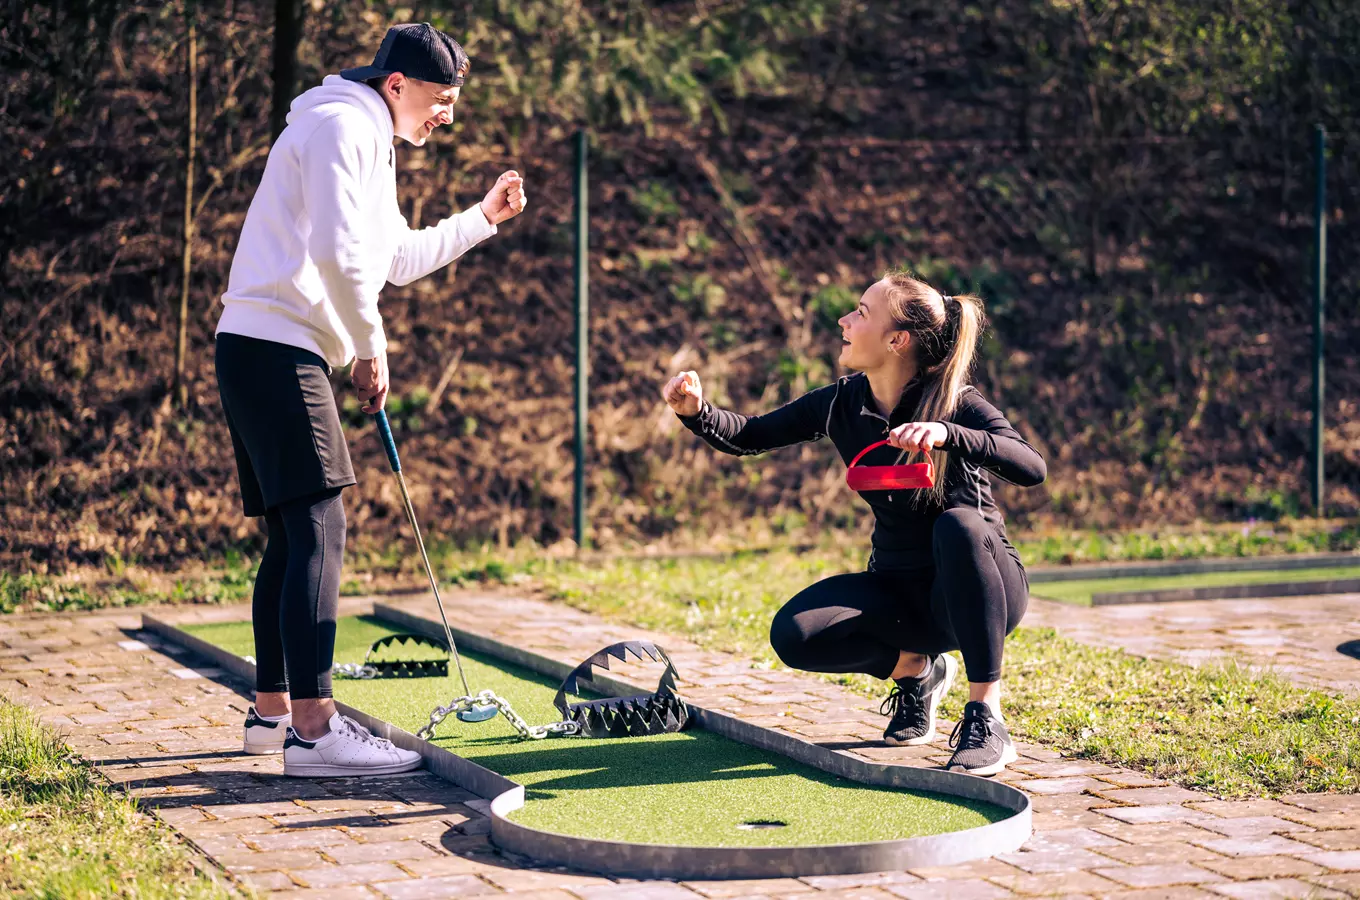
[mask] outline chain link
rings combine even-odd
[[[436,727],[450,715],[480,707],[493,706],[500,712],[523,739],[539,740],[552,736],[571,736],[579,733],[580,728],[577,723],[569,721],[558,722],[540,726],[530,726],[513,708],[509,702],[487,689],[473,696],[465,696],[454,699],[450,704],[436,707],[431,713],[429,723],[418,731],[417,736],[427,741],[432,740]]]
[[[334,676],[358,679],[372,679],[378,676],[378,669],[374,666],[350,663],[334,663],[331,670]]]

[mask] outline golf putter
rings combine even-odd
[[[455,661],[466,695],[470,697],[474,694],[470,689],[442,602],[435,577],[423,541],[401,468],[401,464],[389,422],[384,410],[380,409],[375,415],[378,431],[383,443],[392,472],[396,475],[403,501],[405,513],[414,535],[440,615],[449,649]],[[457,712],[457,718],[462,721],[472,723],[487,721],[499,714],[495,705],[484,705]]]

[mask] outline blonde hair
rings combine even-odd
[[[925,384],[921,399],[911,421],[926,422],[946,422],[957,408],[959,396],[975,360],[980,337],[986,322],[981,299],[971,294],[948,296],[906,271],[896,271],[885,274],[887,305],[894,328],[907,331],[915,348],[919,376]],[[943,503],[945,474],[950,454],[938,449],[930,454],[936,474],[936,484],[929,494],[936,501]]]

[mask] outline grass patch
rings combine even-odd
[[[1291,792],[1360,790],[1360,700],[1299,687],[1281,678],[1229,666],[1193,667],[1138,658],[1112,649],[1090,647],[1061,637],[1049,629],[1019,628],[1007,643],[1005,698],[1008,721],[1015,734],[1073,755],[1141,769],[1175,782],[1230,797],[1271,795]],[[535,568],[534,581],[547,596],[605,617],[687,637],[706,647],[745,654],[765,669],[779,665],[768,645],[768,625],[778,607],[803,587],[828,575],[861,568],[853,554],[784,553],[741,555],[727,559],[629,560],[590,564],[544,561]],[[869,697],[884,696],[884,684],[866,676],[823,676]],[[965,695],[957,686],[943,707],[947,717],[958,717]]]
[[[1005,810],[986,804],[922,792],[864,786],[701,730],[641,738],[519,740],[503,718],[469,726],[450,717],[438,728],[436,743],[525,785],[527,805],[512,818],[532,827],[608,840],[712,846],[782,846],[882,840],[940,833],[981,825],[1005,817]],[[412,732],[427,722],[430,710],[462,693],[456,673],[445,679],[336,680],[337,698]],[[475,653],[462,654],[473,690],[492,689],[533,725],[556,721],[561,717],[552,703],[558,683],[523,668]],[[376,619],[346,617],[337,622],[336,660],[358,662],[372,641],[394,630]],[[250,654],[254,643],[249,623],[190,626],[188,631],[240,655]],[[782,820],[788,827],[769,830],[741,830],[739,824],[755,820]]]
[[[169,603],[233,603],[246,601],[251,595],[258,562],[230,552],[214,568],[170,575],[138,568],[111,557],[102,570],[79,571],[63,576],[34,573],[14,574],[0,570],[0,614],[81,611]]]
[[[1329,551],[1350,551],[1360,548],[1360,527],[1353,522],[1285,519],[1268,523],[1210,524],[1119,532],[1068,530],[1013,531],[1012,538],[1026,566],[1057,565],[1080,562],[1166,560],[1217,557],[1258,557]],[[194,561],[183,571],[152,570],[111,554],[102,565],[53,574],[44,570],[19,573],[0,572],[0,613],[75,611],[166,603],[235,603],[249,599],[258,562],[258,554],[230,551],[220,558]],[[777,516],[733,522],[730,530],[715,534],[675,533],[647,547],[618,547],[618,551],[659,554],[701,551],[737,556],[787,553],[792,548],[859,568],[867,554],[867,535],[852,529],[795,531],[780,525],[788,516]],[[441,576],[455,584],[514,583],[538,572],[545,560],[571,558],[570,546],[541,547],[531,542],[505,549],[487,545],[457,546],[427,534],[428,548]],[[353,541],[348,551],[342,594],[359,595],[395,588],[423,588],[425,577],[406,532],[383,542]]]
[[[0,699],[0,895],[19,898],[79,898],[111,897],[148,898],[225,898],[231,894],[193,867],[190,855],[171,831],[139,812],[134,802],[110,788],[26,708]]]
[[[1280,677],[1226,664],[1195,668],[1176,663],[1146,659],[1061,638],[1051,629],[1019,629],[1007,643],[1007,715],[1024,737],[1078,756],[1131,766],[1179,783],[1229,797],[1273,795],[1295,792],[1360,791],[1360,703],[1356,699],[1300,687]]]
[[[1011,537],[1027,566],[1052,565],[1092,562],[1127,562],[1210,558],[1255,557],[1328,552],[1348,552],[1360,548],[1360,526],[1353,520],[1282,519],[1274,522],[1227,523],[1117,531],[1047,529],[1033,532],[1017,532]]]
[[[1039,583],[1031,586],[1031,593],[1036,596],[1081,605],[1090,605],[1093,593],[1163,590],[1209,587],[1360,578],[1360,566],[1346,567],[1235,572],[1216,572],[1170,576],[1134,577]]]

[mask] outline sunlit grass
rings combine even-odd
[[[1004,703],[1009,724],[1016,735],[1073,755],[1137,768],[1182,784],[1229,796],[1259,796],[1301,791],[1360,791],[1360,700],[1303,688],[1281,678],[1229,665],[1195,667],[1143,658],[1062,638],[1051,629],[1020,627],[1007,642]],[[545,596],[609,618],[687,637],[704,647],[742,653],[763,668],[779,666],[768,644],[768,625],[778,607],[801,588],[824,576],[861,567],[854,556],[783,552],[722,559],[624,560],[607,563],[542,562],[529,575]],[[884,683],[865,676],[822,676],[870,698],[884,695]],[[960,714],[964,693],[957,687],[943,708],[949,718]]]
[[[133,801],[111,790],[89,767],[75,756],[52,730],[42,725],[27,708],[0,699],[0,895],[18,898],[107,898],[225,898],[231,894],[193,867],[188,852],[170,831],[139,811]]]

